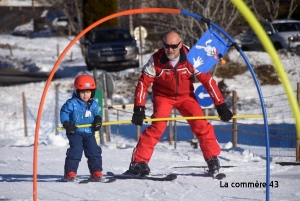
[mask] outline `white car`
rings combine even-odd
[[[271,22],[269,21],[265,21],[261,22],[262,25],[273,44],[276,50],[283,49],[283,48],[295,52],[300,53],[300,21],[294,20],[276,20]],[[250,27],[245,31],[245,32],[235,37],[238,42],[237,42],[241,47],[243,51],[255,51],[264,50],[263,47],[258,38]]]
[[[55,27],[59,28],[60,27],[67,27],[68,25],[68,20],[66,16],[59,16],[61,17],[56,17],[52,22],[52,26]]]

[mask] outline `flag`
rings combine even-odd
[[[188,53],[187,56],[188,61],[193,65],[195,69],[199,70],[201,72],[209,72],[209,71],[219,60],[227,51],[229,47],[229,46],[228,42],[221,37],[218,33],[211,28],[207,30],[203,36],[197,42],[191,49]]]

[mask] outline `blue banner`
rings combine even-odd
[[[228,50],[229,46],[228,42],[221,37],[218,33],[211,28],[200,38],[200,39],[191,49],[188,53],[187,56],[188,61],[198,70],[201,72],[209,72],[210,69],[218,62],[221,57],[223,57],[227,50]]]

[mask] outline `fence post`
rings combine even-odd
[[[60,55],[59,44],[57,44],[57,57],[61,56]]]
[[[105,109],[104,112],[105,119],[108,123],[109,119],[108,111],[107,102],[107,89],[106,82],[107,84],[106,79],[106,75],[104,72],[103,77],[103,87],[104,91],[103,89],[104,107]],[[106,142],[110,142],[110,131],[109,127],[110,129],[109,125],[107,125],[105,126],[106,134]]]
[[[118,126],[119,127],[118,123],[116,126],[116,148],[118,148],[118,140],[119,130]],[[116,109],[117,113],[117,121],[119,121],[119,109]]]
[[[168,121],[169,125],[169,145],[173,145],[173,134],[172,121],[170,121],[172,120]],[[172,113],[171,111],[170,117],[172,117]]]
[[[178,148],[177,147],[177,121],[175,120],[174,123],[174,149]],[[176,110],[174,107],[173,112],[174,112],[174,116],[176,119],[177,114],[176,116]]]
[[[139,34],[140,48],[140,65],[143,66],[143,52],[142,48],[143,48],[142,40],[143,40],[142,36],[141,25],[139,27]]]
[[[237,119],[233,118],[235,119],[232,119],[232,141],[233,147],[236,147],[237,145]],[[233,115],[236,115],[237,105],[237,95],[235,90],[233,91],[232,92],[232,100],[233,104],[232,105],[232,111]]]
[[[139,140],[140,134],[140,130],[141,130],[139,125],[137,125],[136,128],[136,137],[137,143]]]
[[[23,113],[24,119],[23,117],[24,121],[24,134],[26,138],[28,136],[27,125],[26,109],[26,101],[25,94],[26,93],[22,92],[22,96],[23,108]]]
[[[59,125],[59,117],[60,119],[59,115],[58,100],[59,100],[58,96],[58,92],[59,84],[56,84],[55,87],[55,119],[56,127],[60,126]],[[55,131],[56,133],[54,134],[58,135],[58,131],[59,130],[55,129],[57,131]]]
[[[7,45],[8,47],[10,52],[10,56],[13,56],[13,54],[11,46],[9,44]]]
[[[298,138],[297,138],[296,143],[296,162],[300,162],[300,139]],[[297,83],[297,97],[298,103],[300,106],[300,83]],[[298,136],[298,132],[296,135],[296,137]]]

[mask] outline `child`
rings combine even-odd
[[[68,99],[65,104],[61,107],[60,114],[60,120],[66,130],[66,134],[69,141],[70,146],[67,151],[64,168],[64,181],[72,181],[77,180],[76,176],[78,167],[81,160],[83,151],[87,159],[88,166],[90,173],[90,180],[97,181],[106,180],[102,173],[102,149],[98,146],[94,135],[96,130],[98,132],[102,125],[102,119],[98,112],[98,104],[93,98],[95,94],[96,85],[93,77],[86,75],[79,75],[74,82],[74,92],[71,99]],[[92,124],[92,127],[80,128],[75,127],[79,124]]]

